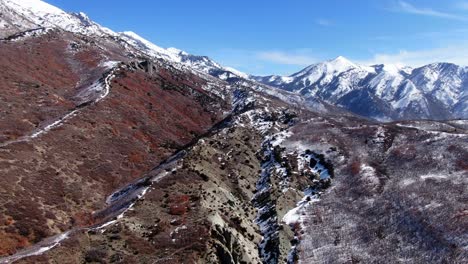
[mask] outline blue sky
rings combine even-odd
[[[355,0],[351,1],[341,0],[314,1],[308,0],[240,0],[233,1],[183,0],[125,0],[74,1],[66,0],[45,0],[49,3],[68,11],[83,11],[100,24],[116,31],[133,31],[162,47],[175,47],[193,54],[209,56],[225,66],[230,66],[245,72],[255,74],[291,74],[310,64],[342,55],[353,61],[364,64],[383,63],[393,63],[416,66],[437,61],[445,61],[468,65],[468,0]]]

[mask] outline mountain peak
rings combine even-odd
[[[101,26],[89,19],[87,15],[83,13],[68,13],[54,6],[39,0],[23,0],[19,1],[11,0],[0,0],[0,12],[2,15],[0,18],[0,29],[4,29],[6,24],[10,29],[6,32],[1,32],[0,36],[3,36],[37,28],[37,27],[56,28],[75,33],[90,35],[102,35],[106,34],[110,35],[114,35],[115,33],[109,29]]]
[[[175,54],[185,55],[189,55],[188,53],[179,49],[172,47],[170,47],[166,49],[168,51]]]
[[[86,13],[82,12],[77,12],[79,13],[71,13],[76,17],[77,17],[82,21],[84,21],[89,24],[93,24],[93,22]]]
[[[32,14],[38,15],[51,14],[57,14],[61,15],[67,13],[62,10],[45,2],[38,0],[23,0],[19,1],[7,0],[1,0],[2,3],[16,10],[25,10],[31,13]]]
[[[341,66],[346,67],[351,67],[349,66],[356,67],[356,65],[352,62],[343,56],[339,56],[331,60],[325,62],[339,67]]]
[[[343,56],[339,55],[341,56],[338,56],[335,58],[329,61],[344,62],[350,62],[348,59]]]

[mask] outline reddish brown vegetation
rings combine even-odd
[[[357,174],[358,176],[361,170],[361,162],[358,160],[354,160],[356,161],[351,162],[349,166],[350,171],[352,175],[356,176]]]
[[[468,157],[463,158],[465,159],[461,159],[457,160],[456,164],[458,169],[461,170],[466,170],[464,171],[468,170],[468,159],[465,158],[468,158]]]
[[[0,78],[1,101],[9,103],[0,104],[0,142],[18,137],[32,130],[42,121],[61,113],[74,106],[63,97],[73,89],[79,78],[64,59],[68,57],[65,52],[67,43],[52,36],[47,35],[36,39],[30,40],[26,43],[1,43],[0,56],[0,63],[1,67]]]
[[[0,202],[12,220],[0,221],[0,229],[2,245],[0,254],[10,254],[27,243],[33,243],[53,234],[49,227],[65,230],[73,225],[86,226],[94,223],[88,212],[102,208],[107,195],[116,189],[141,176],[161,161],[205,132],[216,122],[220,120],[225,105],[215,97],[202,89],[203,81],[195,76],[160,67],[153,77],[142,71],[120,71],[112,83],[110,95],[98,104],[86,107],[60,127],[28,142],[10,145],[0,150],[0,168],[4,169],[0,186]],[[3,43],[0,52],[0,87],[2,91],[0,99],[9,103],[0,105],[0,142],[29,134],[41,123],[61,116],[75,106],[71,98],[76,94],[75,84],[86,71],[97,78],[102,77],[91,68],[97,65],[102,54],[94,45],[85,46],[82,40],[67,36],[80,43],[83,48],[74,53],[67,51],[70,43],[52,33],[36,39],[29,39],[24,43]],[[173,207],[173,213],[184,214],[189,209],[184,202]],[[55,217],[59,214],[71,215],[69,219]],[[120,59],[108,54],[110,59]],[[7,227],[10,233],[3,232]]]
[[[416,147],[412,145],[403,145],[392,149],[391,154],[394,157],[398,159],[409,160],[413,159],[416,157],[417,153]]]
[[[187,195],[175,195],[177,196],[172,196],[169,200],[169,213],[172,215],[183,215],[187,213],[189,204],[190,197]]]
[[[0,231],[0,255],[8,255],[14,253],[17,249],[26,247],[26,246],[30,245],[28,237],[25,237],[17,234],[7,233]]]
[[[73,218],[73,224],[76,226],[83,227],[90,226],[95,224],[95,220],[92,213],[90,212],[78,212]]]
[[[150,254],[155,251],[154,250],[154,246],[148,241],[144,239],[137,237],[130,233],[127,233],[128,237],[127,237],[125,242],[134,253],[135,254]]]

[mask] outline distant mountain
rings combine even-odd
[[[299,72],[287,77],[274,75],[265,77],[253,76],[251,78],[265,84],[303,95],[307,98],[320,99],[332,104],[343,107],[357,114],[380,120],[468,118],[468,69],[454,64],[446,63],[436,63],[417,68],[403,67],[387,64],[368,66],[358,65],[340,56],[335,59],[312,65]]]

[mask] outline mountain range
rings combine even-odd
[[[466,208],[468,160],[468,126],[466,106],[467,69],[453,64],[438,63],[416,68],[382,65],[364,66],[353,63],[343,57],[312,65],[292,76],[253,76],[222,65],[205,56],[192,55],[175,48],[162,48],[132,32],[115,32],[96,23],[83,13],[69,13],[39,0],[0,0],[0,220],[0,263],[369,263],[465,263],[468,258],[468,212]]]
[[[15,31],[39,30],[43,28],[57,27],[76,33],[115,38],[152,57],[165,59],[222,79],[239,77],[245,80],[254,81],[299,95],[308,101],[313,102],[312,107],[317,106],[317,102],[327,103],[347,110],[358,115],[382,121],[420,119],[433,119],[438,120],[464,118],[468,118],[468,68],[449,63],[435,63],[416,68],[386,64],[367,66],[356,64],[341,56],[331,60],[311,65],[300,71],[289,76],[253,76],[219,64],[206,56],[192,55],[175,48],[161,48],[133,32],[124,32],[116,33],[93,22],[83,13],[67,13],[59,9],[31,1],[19,5],[12,1],[5,0],[2,14],[10,14],[9,17],[4,17],[1,25],[3,37]]]
[[[290,76],[281,76],[251,77],[254,79],[265,84],[303,95],[307,98],[319,98],[332,104],[340,106],[357,114],[379,120],[426,119],[444,119],[467,118],[468,74],[468,68],[448,63],[435,63],[416,68],[398,66],[385,64],[368,66],[358,65],[340,56],[333,60],[312,65]]]
[[[192,55],[174,48],[164,49],[153,44],[132,32],[124,32],[119,35],[130,43],[156,57],[164,57],[189,67],[225,80],[238,77],[254,81],[300,95],[315,106],[319,101],[340,107],[358,115],[382,121],[429,119],[441,120],[448,119],[468,119],[468,68],[448,63],[435,63],[417,68],[401,67],[394,65],[383,65],[364,66],[355,64],[341,56],[331,60],[309,66],[302,70],[289,76],[257,76],[249,75],[228,67],[224,67],[205,56]]]

